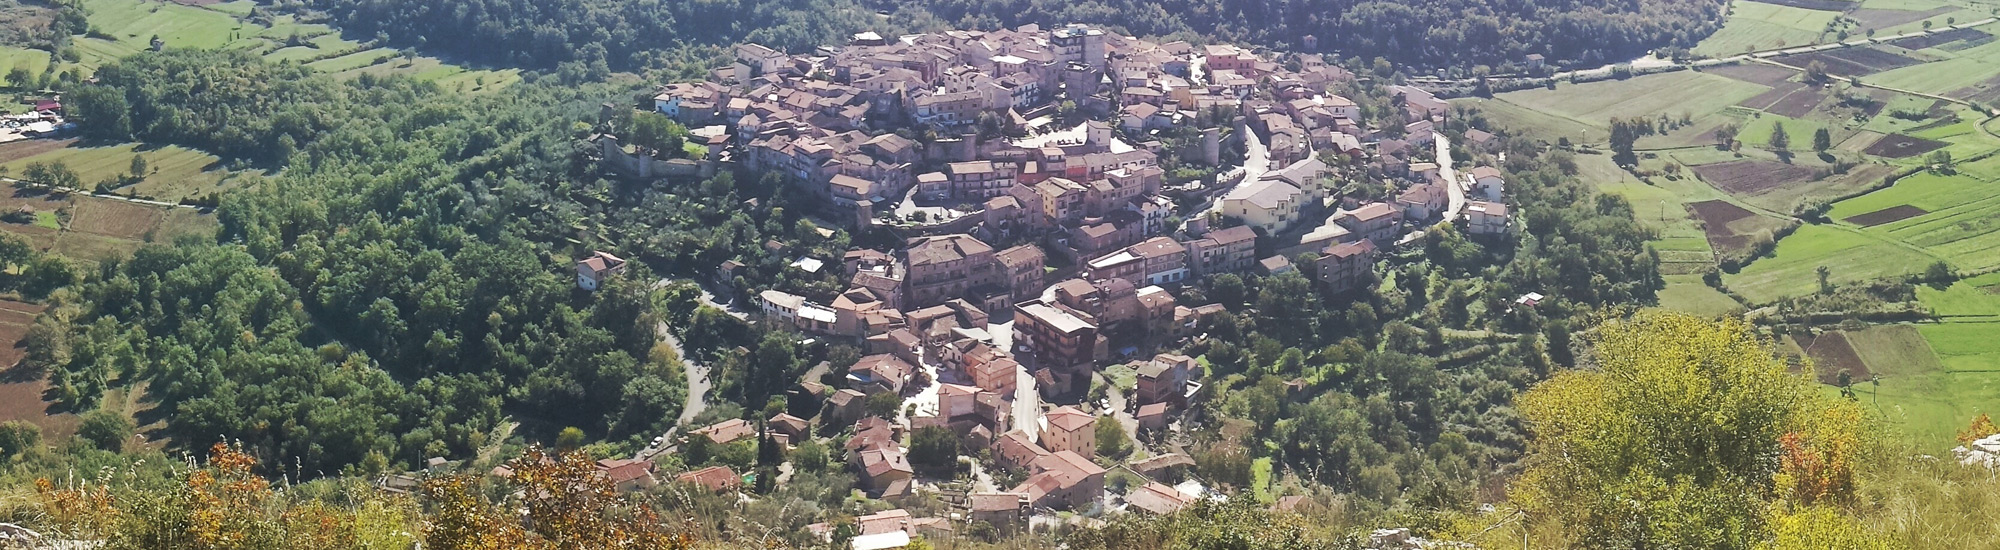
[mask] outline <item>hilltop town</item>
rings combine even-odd
[[[1453,160],[1453,150],[1491,153],[1497,137],[1472,129],[1456,147],[1440,130],[1452,114],[1445,102],[1417,88],[1392,86],[1375,114],[1334,92],[1357,76],[1309,55],[1270,59],[1236,46],[1149,42],[1078,24],[1046,30],[1032,26],[989,32],[957,31],[886,38],[869,32],[803,56],[746,43],[704,82],[667,84],[638,105],[685,126],[685,146],[651,149],[609,132],[592,136],[604,169],[627,179],[703,178],[729,165],[779,175],[819,220],[857,232],[885,232],[901,247],[851,250],[839,258],[787,257],[788,270],[838,270],[848,286],[828,300],[767,288],[733,289],[752,299],[762,320],[811,337],[856,343],[866,355],[835,375],[799,381],[787,398],[823,404],[810,419],[787,413],[755,421],[734,418],[684,435],[725,446],[769,437],[784,445],[845,434],[841,448],[867,496],[894,501],[917,492],[948,493],[967,515],[1009,532],[1067,511],[1111,509],[1160,515],[1217,493],[1172,472],[1193,465],[1176,433],[1200,419],[1189,405],[1206,399],[1203,362],[1159,350],[1205,336],[1203,321],[1225,307],[1176,295],[1182,285],[1224,274],[1306,274],[1329,295],[1364,290],[1377,283],[1376,263],[1438,229],[1495,241],[1514,231],[1501,170]],[[912,465],[914,433],[948,429],[975,476],[970,484]],[[855,548],[895,547],[865,541],[951,528],[952,522],[895,511],[860,518]],[[579,262],[579,285],[592,290],[624,261],[603,253]],[[728,491],[741,475],[718,466],[677,475],[681,479]],[[1138,489],[1106,492],[1106,474],[1118,469],[1148,481]],[[732,259],[715,267],[714,281],[729,285],[746,264]]]

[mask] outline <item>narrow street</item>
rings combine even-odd
[[[1234,185],[1210,196],[1205,206],[1189,219],[1207,216],[1211,212],[1220,211],[1222,199],[1238,185],[1254,181],[1268,171],[1270,162],[1268,149],[1260,139],[1244,124],[1238,124],[1236,131],[1245,141],[1246,153],[1244,163],[1239,169],[1243,175]],[[1223,175],[1236,170],[1222,171]]]
[[[1435,140],[1435,155],[1439,169],[1440,176],[1445,182],[1449,197],[1449,205],[1443,217],[1447,221],[1457,219],[1467,202],[1466,190],[1461,187],[1453,163],[1451,152],[1451,143],[1445,135],[1440,133],[1434,134]]]
[[[1141,446],[1137,436],[1138,428],[1136,418],[1129,407],[1128,398],[1123,389],[1118,387],[1107,377],[1100,373],[1096,375],[1106,383],[1106,397],[1113,417],[1120,423],[1130,446],[1135,449]]]
[[[709,375],[709,368],[695,360],[663,321],[655,325],[656,335],[661,341],[668,344],[682,361],[687,390],[686,402],[674,425],[662,435],[659,444],[641,449],[634,458],[647,459],[670,449],[680,425],[690,422],[704,412],[708,406],[706,399],[712,385]],[[700,299],[702,304],[722,310],[740,318],[747,318],[747,314],[729,310],[728,305],[716,302],[712,294],[704,287],[701,291]],[[654,284],[655,289],[663,287],[669,283],[669,279],[661,279]]]

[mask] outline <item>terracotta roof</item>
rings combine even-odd
[[[1020,509],[1020,500],[1027,498],[1023,493],[990,493],[972,494],[967,497],[967,503],[971,512],[991,512],[1012,511]]]
[[[868,477],[873,478],[896,472],[913,473],[912,469],[903,453],[899,450],[892,448],[882,448],[864,451],[860,455],[862,468]]]
[[[730,419],[693,431],[694,434],[707,436],[717,444],[727,444],[753,436],[756,428],[749,421],[741,419]]]
[[[1154,514],[1165,515],[1178,510],[1194,502],[1194,497],[1186,495],[1171,487],[1155,482],[1151,482],[1125,496],[1128,505]]]
[[[1045,416],[1050,426],[1068,432],[1073,432],[1089,428],[1095,421],[1095,417],[1072,406],[1065,406],[1052,411]]]
[[[714,491],[722,491],[740,486],[741,478],[726,466],[714,466],[680,474],[675,478],[677,482],[686,483],[702,486]]]

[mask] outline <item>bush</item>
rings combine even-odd
[[[40,444],[42,432],[38,426],[19,420],[0,423],[0,458],[10,457],[23,452]]]
[[[77,436],[103,450],[118,452],[122,451],[125,442],[133,436],[135,429],[132,421],[123,415],[102,409],[98,409],[84,415],[77,432]]]

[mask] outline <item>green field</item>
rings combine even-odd
[[[1855,229],[1825,225],[1805,225],[1780,241],[1771,256],[1752,263],[1737,273],[1723,275],[1726,286],[1752,303],[1763,304],[1785,297],[1815,292],[1818,286],[1816,268],[1823,265],[1830,268],[1829,281],[1837,284],[1916,272],[1936,260],[1930,256],[1880,239]]]
[[[1880,384],[1856,384],[1863,403],[1875,405],[1890,421],[1921,442],[1940,449],[1951,445],[1954,433],[1979,413],[2000,414],[2000,337],[2000,295],[1992,291],[2000,286],[2000,274],[1990,274],[1960,281],[1944,290],[1923,286],[1918,288],[1918,299],[1941,317],[1941,322],[1915,325],[1928,354],[1913,351],[1878,359],[1868,355],[1877,347],[1907,348],[1911,345],[1885,346],[1880,342],[1856,339],[1852,341],[1872,369],[1881,376]]]
[[[1836,204],[1830,214],[1835,220],[1903,205],[1915,206],[1929,212],[1912,218],[1861,229],[1886,240],[1891,240],[1922,248],[1948,261],[1960,270],[1983,270],[2000,266],[2000,214],[2000,182],[1980,179],[1967,174],[1945,175],[1922,173],[1902,180],[1890,188]],[[1923,266],[1912,266],[1904,272],[1913,272]]]
[[[16,68],[26,69],[33,75],[39,75],[47,66],[50,57],[48,52],[21,48],[13,46],[0,45],[0,82],[8,86],[18,86],[23,83],[6,82],[6,73]]]
[[[236,175],[222,169],[209,169],[221,159],[200,151],[177,146],[157,147],[141,147],[137,143],[101,147],[73,147],[61,149],[0,165],[18,175],[27,164],[35,162],[62,162],[77,172],[87,189],[104,180],[120,178],[129,173],[132,158],[136,153],[147,160],[148,173],[145,179],[135,185],[118,189],[117,193],[122,194],[129,192],[163,201],[172,202],[226,190],[235,181]]]
[[[1692,51],[1699,55],[1722,56],[1816,43],[1827,23],[1837,17],[1840,12],[1813,10],[1748,1],[1734,3],[1722,29],[1700,42]]]
[[[1728,296],[1703,283],[1700,275],[1665,275],[1666,286],[1657,293],[1660,307],[1710,318],[1730,316],[1740,313],[1744,308]]]
[[[1690,114],[1697,117],[1717,112],[1767,90],[1766,86],[1693,71],[1678,71],[1668,73],[1640,76],[1627,79],[1574,84],[1562,83],[1556,90],[1534,89],[1499,94],[1493,101],[1508,103],[1518,108],[1553,116],[1591,129],[1592,140],[1608,137],[1609,119],[1616,117],[1624,117]]]

